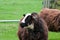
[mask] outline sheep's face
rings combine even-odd
[[[20,26],[23,27],[27,26],[31,24],[32,16],[31,18],[31,13],[27,13],[29,14],[24,15],[26,14],[22,15],[25,17],[21,20]]]

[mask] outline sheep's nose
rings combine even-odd
[[[28,26],[24,23],[20,23],[20,25],[22,28],[26,26]]]

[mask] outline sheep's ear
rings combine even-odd
[[[31,14],[33,19],[37,18],[36,14],[37,16],[37,14],[38,13],[34,12]]]
[[[22,15],[25,16],[25,14]]]
[[[32,16],[32,19],[35,20],[37,19],[37,16]]]

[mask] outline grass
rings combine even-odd
[[[40,0],[0,0],[0,13],[1,17],[0,15],[0,20],[5,19],[9,19],[7,20],[12,19],[20,19],[21,18],[23,14],[25,14],[29,12],[31,13],[32,12],[39,12],[42,7],[42,1]]]
[[[50,39],[48,40],[60,40],[60,32],[49,32],[48,38]]]
[[[4,20],[8,19],[6,20],[13,19],[20,19],[21,18],[23,14],[25,14],[29,12],[31,13],[32,12],[40,12],[40,11],[42,8],[42,0],[0,0],[0,20]],[[7,22],[9,23],[6,22],[4,23],[0,23],[0,40],[18,40],[17,34],[18,26],[18,22]],[[60,40],[60,32],[49,32],[49,34],[48,39],[51,40]]]
[[[18,40],[17,35],[18,25],[17,21],[16,23],[0,23],[0,40]]]

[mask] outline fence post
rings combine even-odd
[[[50,6],[50,0],[43,0],[43,8],[49,8]]]

